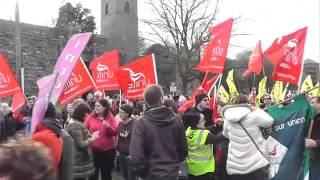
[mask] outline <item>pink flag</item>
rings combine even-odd
[[[71,37],[67,43],[60,56],[55,66],[54,70],[53,75],[46,76],[42,78],[37,82],[39,89],[38,99],[35,104],[33,110],[32,121],[32,125],[31,127],[33,132],[36,126],[44,117],[47,108],[48,102],[53,102],[51,103],[56,104],[59,98],[59,97],[63,90],[65,85],[69,78],[76,64],[76,63],[89,40],[93,33],[79,33],[81,34],[76,34]]]
[[[53,74],[43,77],[37,81],[38,87],[39,87],[38,98],[34,105],[32,115],[31,132],[33,132],[36,126],[43,118],[47,109],[48,104],[49,100],[50,92],[51,91],[53,87],[52,86],[55,82],[57,74],[56,75]]]
[[[76,63],[87,44],[89,40],[92,35],[92,33],[83,33],[79,34],[76,34],[71,37],[61,54],[55,66],[54,73],[58,73],[58,78],[56,83],[53,89],[52,93],[50,97],[50,101],[54,104],[56,104],[59,98],[59,97],[63,90],[65,85],[69,78],[76,64]]]

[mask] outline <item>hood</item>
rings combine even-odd
[[[42,121],[42,125],[43,124],[49,129],[53,131],[57,134],[60,135],[60,134],[62,130],[62,126],[59,120],[58,119],[50,118],[46,118]]]
[[[145,112],[143,115],[145,118],[158,125],[159,126],[168,126],[172,124],[173,122],[177,120],[177,115],[170,109],[166,107],[162,106],[163,107],[158,107],[152,108]]]
[[[224,107],[221,111],[225,121],[227,121],[234,122],[234,123],[239,121],[240,119],[246,115],[251,112],[250,106],[247,104],[243,104],[239,105],[233,105]]]

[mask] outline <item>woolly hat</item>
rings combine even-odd
[[[195,104],[196,106],[200,103],[202,99],[207,98],[209,97],[205,94],[202,93],[195,96]]]

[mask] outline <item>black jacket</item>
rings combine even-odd
[[[313,163],[317,163],[320,162],[320,113],[319,113],[315,116],[314,121],[313,128],[312,130],[311,139],[314,139],[316,142],[318,147],[314,149],[312,149],[311,158],[311,159]]]
[[[13,114],[11,111],[10,113],[4,116],[0,116],[0,143],[1,143],[7,140],[11,137],[15,135],[17,130],[18,123],[16,122],[18,121],[13,118]]]
[[[185,159],[187,155],[187,145],[185,131],[181,120],[172,110],[166,107],[157,107],[147,110],[140,119],[135,122],[131,138],[130,149],[130,154],[132,158],[134,169],[139,176],[148,179],[164,179],[178,175],[178,171],[179,163]]]

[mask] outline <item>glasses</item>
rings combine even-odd
[[[210,100],[206,98],[205,98],[200,101],[205,101],[206,102]]]

